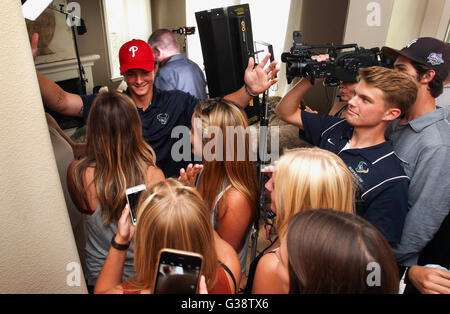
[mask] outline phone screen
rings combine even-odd
[[[196,294],[198,282],[200,274],[202,259],[199,257],[168,252],[161,252],[160,261],[158,267],[158,272],[156,280],[155,289],[155,294]]]
[[[137,208],[140,196],[143,190],[141,190],[127,195],[127,198],[130,209],[130,214],[132,219],[132,223],[136,226]]]

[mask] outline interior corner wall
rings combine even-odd
[[[385,45],[388,34],[394,2],[394,0],[379,0],[375,1],[371,0],[349,0],[349,6],[344,38],[344,44],[356,43],[360,46],[366,48],[381,47]]]
[[[0,252],[0,293],[86,293],[86,287],[59,178],[39,90],[24,18],[22,12],[20,0],[3,0],[0,12],[0,73],[2,73],[2,88],[0,92],[1,106],[0,124],[2,128],[0,135],[0,162],[2,169],[0,180],[0,229],[2,233]]]
[[[300,30],[301,15],[303,3],[304,0],[291,0],[290,7],[290,11],[285,35],[283,52],[289,52],[293,44],[293,32],[299,30]],[[286,64],[281,63],[281,56],[276,56],[280,70],[278,74],[278,78],[279,80],[278,85],[278,89],[274,95],[282,97],[295,85],[294,81],[290,84],[287,83],[286,74]]]
[[[112,90],[114,85],[110,80],[109,71],[108,51],[107,48],[105,27],[103,22],[104,20],[101,0],[76,0],[80,4],[81,16],[86,24],[87,31],[84,35],[77,36],[77,40],[80,54],[81,56],[95,54],[100,55],[100,59],[96,61],[92,69],[94,85],[107,86]]]
[[[420,0],[395,0],[392,12],[391,23],[390,23],[388,35],[386,39],[386,46],[388,46],[396,49],[400,49],[413,40],[419,37],[428,3],[428,1]]]
[[[428,3],[423,21],[421,30],[420,37],[433,37],[441,40],[445,40],[445,38],[449,24],[450,18],[450,0],[434,0],[432,1],[428,1]]]
[[[303,36],[303,42],[310,45],[318,45],[331,44],[338,45],[342,44],[344,36],[344,31],[346,23],[349,0],[316,0],[314,1],[303,1],[301,11],[300,26]],[[321,83],[316,83],[308,92],[304,98],[307,105],[320,113],[324,114],[328,113],[334,101],[336,92],[336,88],[325,88]]]
[[[171,30],[186,26],[192,26],[190,25],[186,25],[186,0],[151,0],[152,24],[152,31],[162,28],[170,29]],[[178,41],[181,49],[183,49],[184,41],[184,35],[176,35]]]

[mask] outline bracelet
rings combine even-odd
[[[111,240],[111,246],[116,249],[119,250],[127,250],[129,247],[130,243],[126,244],[119,244],[115,242],[115,236],[117,235],[114,235]]]
[[[247,94],[252,97],[257,97],[258,95],[259,94],[254,94],[250,92],[246,84],[244,82],[244,87]]]

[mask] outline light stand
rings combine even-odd
[[[77,41],[77,34],[82,35],[87,32],[87,30],[83,19],[79,17],[74,15],[70,12],[64,11],[64,5],[60,4],[59,6],[60,8],[59,10],[55,9],[50,6],[49,8],[57,12],[64,14],[68,18],[70,18],[72,34],[73,36],[74,44],[76,55],[78,65],[79,77],[81,89],[81,94],[84,95],[87,93],[86,88],[86,82],[89,81],[85,77],[85,72],[82,64],[80,58]],[[79,20],[79,25],[76,25],[75,20]],[[75,30],[75,26],[76,28],[78,30]]]
[[[259,109],[260,127],[259,147],[258,170],[259,176],[258,176],[260,192],[260,207],[263,211],[263,217],[266,234],[266,240],[270,239],[269,227],[272,225],[269,220],[274,218],[274,214],[271,210],[267,208],[265,193],[265,184],[264,175],[261,171],[267,164],[267,156],[260,156],[261,151],[264,155],[267,151],[268,128],[269,122],[269,110],[266,98],[268,95],[267,89],[262,95],[262,102]],[[251,261],[255,259],[257,251],[257,245],[259,234],[259,221],[256,221],[253,225],[251,235],[252,240]],[[261,42],[255,42],[267,46],[268,51],[271,55],[270,62],[274,61],[273,46],[267,43]],[[255,55],[263,51],[256,51]]]
[[[185,35],[183,41],[183,52],[186,53],[186,44],[187,36],[190,35],[194,35],[195,33],[195,27],[189,27],[183,26],[185,27],[179,27],[181,28],[171,30],[173,34]]]

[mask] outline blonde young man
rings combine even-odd
[[[288,93],[277,106],[275,112],[279,118],[300,128],[300,136],[311,144],[335,153],[342,158],[359,183],[359,187],[356,197],[356,209],[357,213],[367,219],[378,228],[392,245],[400,241],[405,217],[407,212],[408,188],[409,179],[401,168],[400,161],[394,153],[392,143],[386,140],[384,133],[390,122],[396,119],[414,103],[417,93],[417,87],[413,79],[409,76],[394,70],[380,67],[371,67],[360,70],[360,79],[355,91],[354,97],[349,101],[347,110],[345,115],[346,119],[320,115],[303,111],[298,106],[304,95],[312,86],[308,80],[303,79],[292,89]],[[314,57],[319,61],[324,61],[328,56],[323,55]]]

